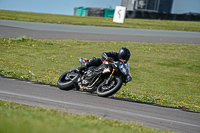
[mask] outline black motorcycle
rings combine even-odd
[[[132,80],[131,76],[129,72],[129,63],[126,61],[121,59],[120,61],[106,61],[105,59],[101,65],[97,66],[92,66],[88,68],[81,70],[77,68],[72,69],[67,71],[60,76],[57,83],[58,87],[62,90],[70,90],[74,88],[78,90],[91,92],[95,92],[96,90],[97,95],[102,97],[106,97],[110,96],[114,94],[121,88],[122,84],[124,85]],[[80,58],[79,61],[82,64],[86,61],[88,60],[84,58]]]

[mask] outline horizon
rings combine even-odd
[[[13,0],[1,0],[0,3],[0,9],[3,10],[19,11],[26,12],[44,13],[53,14],[70,15],[74,15],[74,8],[79,7],[84,7],[103,8],[110,8],[115,9],[116,6],[120,6],[121,4],[121,0],[108,0],[110,1],[104,0],[72,0],[74,1],[66,0],[61,0],[53,1],[49,2],[48,0],[42,0],[44,1],[36,0],[35,1],[29,0],[17,0],[19,1]],[[10,4],[11,3],[13,4]]]

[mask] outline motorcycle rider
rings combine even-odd
[[[109,61],[110,60],[115,61],[119,61],[119,59],[122,59],[128,61],[130,57],[131,53],[130,53],[129,49],[128,49],[124,47],[123,47],[117,52],[119,53],[115,52],[109,52],[105,53],[107,52],[102,53],[102,60],[105,61],[103,60],[108,60]]]
[[[130,50],[124,47],[123,47],[117,52],[119,53],[115,52],[103,52],[101,56],[102,56],[102,58],[98,58],[94,57],[90,59],[90,60],[83,63],[84,62],[80,63],[83,65],[78,68],[79,70],[80,71],[86,68],[93,66],[97,66],[101,65],[104,60],[111,61],[119,61],[121,59],[128,61],[131,55],[131,52],[129,51]]]

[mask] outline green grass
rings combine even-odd
[[[132,28],[143,29],[151,29],[170,30],[189,31],[200,31],[200,22],[198,21],[182,21],[162,20],[142,19],[125,19],[125,23],[124,24],[114,23],[112,18],[94,17],[88,17],[72,16],[62,15],[48,14],[38,13],[24,12],[12,11],[4,10],[0,10],[0,19],[14,20],[23,21],[39,22],[50,23],[69,24],[76,25],[82,25],[99,26],[118,27]]]
[[[15,77],[21,79],[27,79],[32,81],[43,82],[43,83],[56,85],[58,79],[61,74],[67,70],[78,67],[80,65],[78,61],[80,57],[90,58],[95,57],[100,57],[102,52],[111,51],[118,51],[121,47],[125,47],[129,48],[132,54],[129,63],[133,81],[129,83],[113,96],[133,99],[144,102],[160,104],[160,105],[169,106],[180,108],[187,110],[200,112],[200,58],[200,46],[189,44],[190,45],[163,43],[164,44],[154,43],[145,43],[123,42],[86,41],[68,40],[36,40],[25,37],[13,39],[8,39],[0,38],[0,74],[11,77]]]
[[[57,133],[55,132],[62,133],[66,132],[71,133],[75,132],[78,133],[103,133],[108,132],[123,133],[121,132],[130,133],[128,132],[133,133],[133,132],[138,133],[159,133],[164,132],[162,133],[167,133],[167,131],[154,129],[151,129],[136,123],[130,122],[120,122],[118,121],[99,118],[93,115],[75,115],[67,113],[60,112],[53,109],[44,108],[38,107],[31,107],[12,103],[4,101],[0,101],[0,132],[3,133],[41,133],[45,132],[52,133]]]

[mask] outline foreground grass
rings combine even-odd
[[[200,22],[198,21],[182,21],[162,20],[142,19],[126,19],[124,24],[113,23],[113,19],[112,18],[94,17],[85,17],[73,16],[61,15],[47,14],[39,13],[23,12],[0,10],[0,19],[14,20],[23,21],[39,22],[50,23],[69,24],[77,25],[81,25],[100,26],[119,27],[131,28],[144,29],[153,29],[170,30],[189,31],[200,31]]]
[[[133,81],[129,83],[114,95],[114,96],[134,99],[143,102],[156,103],[161,105],[170,106],[181,108],[185,110],[196,111],[200,112],[200,97],[199,93],[200,83],[200,46],[198,45],[169,44],[147,43],[117,42],[89,41],[63,40],[34,40],[30,38],[22,37],[23,38],[11,39],[0,38],[0,74],[21,79],[26,79],[39,82],[56,85],[58,79],[61,74],[67,70],[78,67],[80,65],[78,61],[80,57],[90,58],[95,57],[100,57],[102,52],[111,51],[118,51],[121,47],[125,47],[129,48],[132,54],[130,61],[130,68],[133,79]]]
[[[168,131],[161,130],[151,129],[136,123],[130,122],[122,122],[111,120],[102,119],[92,115],[76,115],[65,113],[59,112],[53,109],[50,109],[38,107],[32,107],[21,105],[16,104],[4,101],[0,101],[0,132],[3,133],[28,133],[26,132],[33,133],[40,133],[44,132],[53,133],[57,132],[60,133],[65,132],[74,133],[72,132],[81,133],[95,133],[108,132],[123,133],[121,132],[131,133],[135,132],[136,133],[155,133],[166,132]]]

